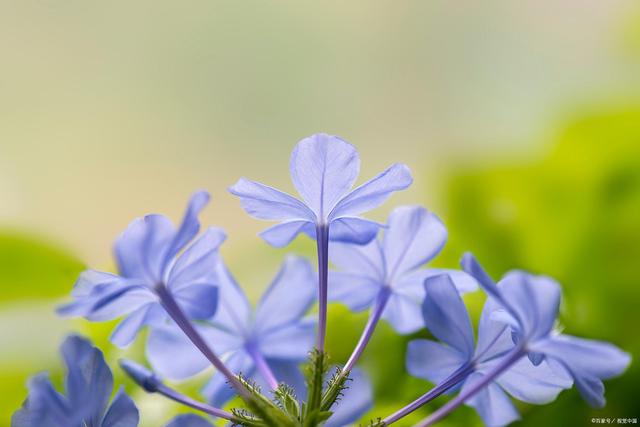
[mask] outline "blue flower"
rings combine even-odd
[[[291,153],[290,172],[293,183],[303,202],[290,195],[268,186],[243,178],[229,189],[232,194],[240,197],[243,208],[252,216],[259,219],[280,221],[282,222],[260,233],[264,240],[276,247],[287,246],[301,231],[315,239],[317,227],[329,226],[329,240],[345,241],[363,244],[374,238],[380,225],[374,222],[363,219],[359,215],[380,205],[394,192],[407,188],[413,181],[407,165],[395,164],[357,188],[351,189],[359,174],[360,160],[355,147],[336,136],[317,134],[301,140]]]
[[[389,217],[383,240],[374,240],[365,245],[358,245],[342,243],[333,243],[329,254],[331,262],[341,270],[329,272],[329,299],[346,304],[351,310],[360,311],[372,306],[377,301],[383,301],[382,316],[399,332],[405,334],[414,332],[423,326],[420,305],[424,297],[424,278],[445,273],[450,275],[460,292],[469,292],[478,288],[475,280],[463,272],[454,270],[434,269],[421,269],[422,266],[432,260],[441,250],[447,240],[447,231],[436,215],[419,206],[404,206],[395,209]]]
[[[254,310],[220,258],[214,269],[220,289],[219,296],[220,304],[215,316],[205,322],[199,322],[196,327],[205,340],[225,359],[225,364],[231,371],[253,379],[263,387],[274,388],[279,380],[294,387],[303,386],[304,380],[297,366],[306,359],[313,345],[314,320],[305,317],[306,313],[315,301],[316,293],[314,272],[309,262],[303,258],[290,256],[284,262],[280,270]],[[147,357],[154,369],[162,376],[176,380],[188,378],[207,368],[209,363],[177,327],[170,323],[160,326],[153,326],[147,344]],[[203,392],[214,406],[221,406],[234,395],[224,376],[216,372]]]
[[[444,274],[430,278],[425,281],[426,295],[423,306],[423,313],[426,326],[441,343],[425,339],[414,340],[409,343],[407,358],[407,369],[411,375],[426,379],[437,384],[446,384],[450,382],[451,386],[442,388],[442,392],[460,389],[464,390],[483,378],[514,346],[508,325],[492,319],[496,306],[489,299],[483,309],[478,329],[478,340],[475,346],[472,324],[465,306],[450,278]],[[466,403],[476,409],[486,424],[491,427],[504,426],[519,418],[518,412],[505,391],[519,400],[540,405],[552,401],[562,389],[570,387],[572,382],[563,372],[555,370],[545,362],[535,366],[526,358],[522,358]]]
[[[464,270],[473,275],[493,300],[497,307],[492,317],[510,327],[512,340],[522,346],[534,364],[539,364],[544,360],[566,371],[573,379],[583,398],[592,406],[602,408],[605,404],[603,380],[612,378],[621,374],[630,363],[630,356],[610,343],[580,338],[568,335],[555,333],[553,329],[557,317],[561,295],[560,286],[550,278],[517,271],[506,274],[496,285],[471,254],[465,254],[462,263]]]
[[[72,336],[67,338],[61,347],[61,352],[67,368],[67,374],[65,382],[66,396],[56,391],[46,374],[37,375],[29,380],[29,395],[22,408],[12,416],[12,427],[134,427],[138,425],[139,415],[135,405],[121,388],[109,406],[109,400],[113,387],[113,376],[101,352],[86,340],[77,336]]]
[[[200,226],[197,216],[208,202],[210,196],[205,192],[197,192],[192,197],[180,227],[176,229],[167,217],[160,215],[150,215],[134,220],[117,240],[115,246],[115,254],[119,275],[89,269],[81,274],[72,291],[74,301],[59,308],[58,312],[63,315],[84,317],[92,321],[104,321],[126,316],[113,332],[111,342],[122,347],[131,343],[141,328],[147,325],[160,322],[166,318],[166,314],[158,301],[156,290],[158,286],[166,286],[185,312],[193,319],[209,318],[214,314],[217,306],[217,289],[212,271],[216,261],[218,247],[225,240],[225,235],[220,229],[209,228],[196,240],[188,246],[198,233]]]

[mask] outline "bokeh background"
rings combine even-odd
[[[106,341],[112,325],[56,318],[52,309],[66,297],[78,273],[85,267],[112,269],[111,243],[132,218],[152,211],[178,218],[191,191],[203,187],[213,192],[213,202],[203,215],[203,223],[224,226],[230,236],[222,252],[242,286],[256,299],[287,251],[271,249],[255,235],[265,224],[248,218],[225,189],[242,175],[290,190],[287,156],[300,138],[319,131],[340,135],[360,148],[364,180],[396,160],[410,164],[416,183],[370,216],[381,221],[395,204],[422,203],[439,214],[448,226],[451,241],[435,265],[455,266],[463,250],[473,250],[495,277],[514,266],[552,275],[565,284],[562,323],[568,333],[610,340],[636,356],[640,353],[640,279],[640,6],[636,0],[338,2],[277,1],[273,2],[24,0],[0,2],[0,426],[8,426],[10,415],[26,397],[25,380],[34,373],[50,369],[59,382],[62,366],[56,349],[66,333],[79,330],[101,345],[111,363],[124,354],[141,359],[143,339],[123,353]],[[590,426],[592,417],[639,418],[640,370],[634,361],[626,375],[607,383],[608,406],[602,410],[588,409],[575,390],[564,392],[555,403],[544,407],[522,406],[523,426]],[[374,380],[377,406],[366,418],[384,416],[423,392],[430,384],[405,375],[403,360],[407,337],[399,337],[383,324],[363,358],[363,366]],[[332,306],[329,343],[335,361],[346,359],[365,321],[366,314],[354,315],[339,305]],[[144,427],[157,427],[183,409],[135,389],[112,364],[118,381],[125,384],[140,405]],[[442,426],[482,425],[473,410],[461,409]],[[313,256],[313,243],[300,237],[289,249]],[[484,298],[479,293],[466,298],[476,318]],[[179,386],[196,394],[203,377]],[[405,424],[428,414],[426,408]]]

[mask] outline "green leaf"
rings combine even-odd
[[[36,238],[9,231],[0,231],[0,290],[0,302],[22,299],[48,299],[66,294],[72,287],[78,275],[84,268],[83,263],[65,251]]]

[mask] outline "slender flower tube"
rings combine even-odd
[[[177,402],[189,407],[216,417],[235,422],[239,421],[231,413],[195,400],[167,386],[152,372],[143,366],[131,361],[122,359],[118,362],[125,373],[148,393],[157,393]]]
[[[466,379],[467,376],[472,373],[474,368],[470,363],[462,366],[448,377],[426,393],[411,403],[385,418],[382,422],[382,425],[389,425],[397,421],[413,412],[451,389]]]
[[[391,293],[390,289],[385,288],[378,294],[376,302],[361,336],[355,348],[343,369],[340,375],[345,377],[353,369],[370,340],[390,297]]]
[[[254,343],[250,343],[246,345],[247,353],[250,355],[255,364],[257,369],[267,382],[269,386],[272,390],[276,390],[278,387],[278,381],[276,377],[268,363],[263,355],[259,350]]]
[[[169,291],[162,285],[158,285],[156,289],[157,294],[163,307],[169,315],[190,340],[200,351],[214,366],[217,370],[221,372],[242,397],[247,398],[252,397],[246,388],[235,376],[217,356],[202,337],[193,326],[188,318],[181,309]]]
[[[316,347],[321,351],[324,351],[325,345],[326,328],[327,320],[328,290],[328,247],[329,243],[328,239],[329,229],[327,225],[322,225],[317,227],[317,250],[319,277],[319,283],[318,298],[319,302],[318,331]]]
[[[414,427],[427,427],[432,425],[444,418],[479,392],[483,391],[486,386],[495,380],[526,355],[526,351],[521,346],[517,346],[488,372],[476,381],[470,383],[468,387],[463,389],[461,393],[421,422]]]

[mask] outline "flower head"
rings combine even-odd
[[[380,224],[363,219],[359,215],[380,205],[394,192],[407,188],[413,181],[407,165],[394,164],[378,175],[355,189],[351,190],[359,174],[360,160],[356,148],[338,137],[325,134],[316,134],[304,139],[297,144],[292,153],[290,163],[291,179],[302,200],[268,186],[243,178],[229,189],[232,194],[240,197],[243,208],[251,215],[259,219],[282,221],[262,232],[261,236],[270,244],[277,247],[287,246],[301,231],[315,239],[317,227],[329,226],[329,240],[353,242],[363,244],[374,238]]]
[[[514,346],[508,326],[491,318],[496,306],[490,300],[486,303],[479,323],[477,344],[474,344],[474,333],[469,315],[457,290],[448,276],[442,275],[429,278],[425,281],[426,295],[423,306],[424,321],[427,327],[440,343],[425,339],[410,341],[407,355],[407,368],[411,375],[439,383],[455,377],[457,385],[449,390],[470,387],[485,376]],[[503,426],[519,418],[517,410],[505,392],[522,401],[538,404],[551,402],[561,390],[571,386],[571,381],[562,371],[557,372],[544,362],[535,367],[528,359],[522,358],[466,403],[475,408],[488,426]]]
[[[139,414],[132,400],[120,389],[109,406],[109,400],[113,387],[113,376],[101,352],[86,340],[77,336],[69,336],[61,347],[61,352],[67,368],[65,384],[66,396],[56,391],[46,374],[37,375],[29,381],[29,395],[22,408],[13,415],[12,427],[81,427],[85,426],[106,427],[134,427],[138,425]]]
[[[197,216],[210,199],[206,192],[196,192],[191,199],[182,222],[177,230],[167,217],[155,214],[134,220],[117,240],[115,246],[115,253],[119,274],[88,270],[81,274],[72,291],[73,301],[59,308],[59,313],[71,316],[82,316],[92,321],[102,321],[114,319],[123,316],[127,316],[115,329],[111,339],[116,345],[125,346],[131,343],[143,326],[160,322],[167,317],[158,301],[156,290],[158,286],[166,286],[185,312],[193,319],[208,318],[214,314],[217,306],[217,288],[212,271],[216,261],[218,248],[225,238],[224,232],[216,228],[209,228],[197,239],[193,241],[198,233],[200,226]]]
[[[386,293],[388,298],[382,315],[399,333],[411,333],[423,327],[420,305],[424,297],[424,282],[425,278],[445,273],[450,275],[460,292],[474,291],[477,287],[475,280],[463,272],[452,270],[420,268],[438,254],[446,242],[447,231],[436,215],[419,206],[404,206],[394,209],[389,217],[382,241],[376,239],[365,245],[358,245],[342,243],[332,243],[329,255],[333,264],[339,267],[340,271],[331,271],[329,275],[329,299],[342,302],[355,311],[363,310],[373,305],[382,293]]]
[[[225,358],[225,363],[231,371],[252,379],[261,385],[266,385],[269,381],[261,367],[264,362],[269,366],[277,379],[290,385],[303,384],[303,378],[297,366],[306,359],[312,347],[315,321],[304,316],[316,299],[314,272],[309,262],[301,257],[290,256],[284,262],[276,276],[254,310],[221,259],[215,267],[220,290],[220,305],[215,315],[207,321],[199,322],[197,329],[218,353]],[[172,324],[152,327],[147,346],[147,356],[154,369],[162,376],[173,379],[183,379],[194,375],[208,367],[209,363],[193,346],[179,329]],[[214,405],[221,406],[234,394],[222,375],[215,373],[203,392]]]
[[[620,375],[630,363],[630,356],[612,344],[604,342],[555,333],[553,329],[558,313],[561,295],[560,287],[554,280],[543,276],[536,276],[520,271],[507,273],[496,285],[471,254],[466,254],[462,262],[463,268],[475,277],[490,296],[496,306],[492,317],[510,328],[512,341],[523,347],[534,364],[538,364],[545,360],[549,363],[562,369],[571,376],[583,398],[593,407],[603,407],[605,403],[603,380]]]

